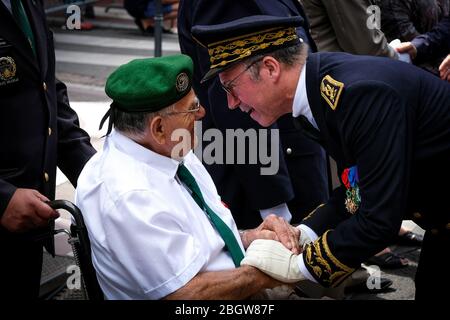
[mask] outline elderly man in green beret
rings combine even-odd
[[[262,238],[279,240],[294,252],[298,252],[297,244],[299,232],[272,214],[257,229],[239,232],[230,212],[222,203],[210,176],[192,151],[194,144],[194,122],[202,117],[205,112],[191,88],[193,64],[190,58],[183,54],[158,58],[135,60],[118,68],[107,80],[106,92],[113,100],[110,110],[104,120],[109,116],[109,127],[103,151],[89,161],[80,176],[75,201],[85,215],[85,221],[90,235],[93,263],[97,273],[99,283],[107,299],[240,299],[247,298],[266,288],[272,288],[281,284],[252,266],[240,266],[245,248],[256,238]]]

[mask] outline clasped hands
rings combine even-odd
[[[246,231],[242,236],[244,245],[247,249],[245,257],[242,261],[240,265],[249,265],[257,268],[273,278],[285,283],[294,283],[305,279],[298,266],[298,258],[304,244],[311,241],[305,232],[301,232],[300,228],[296,228],[288,224],[285,220],[274,215],[269,215],[259,227],[255,229]]]

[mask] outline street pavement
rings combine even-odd
[[[134,59],[154,56],[154,38],[142,35],[124,10],[114,9],[105,12],[105,7],[95,7],[96,18],[89,20],[94,26],[93,30],[74,31],[65,29],[61,17],[50,17],[49,21],[54,33],[57,77],[66,83],[72,108],[78,113],[81,127],[87,131],[91,137],[94,147],[98,150],[102,149],[103,141],[102,137],[106,132],[106,127],[101,131],[97,128],[102,117],[108,109],[110,100],[104,92],[104,87],[107,76],[120,65]],[[382,270],[381,276],[390,279],[394,282],[389,291],[382,293],[351,293],[346,295],[345,299],[356,300],[360,299],[377,300],[409,300],[414,298],[414,284],[413,280],[417,265],[420,249],[404,247],[392,246],[393,251],[407,257],[410,261],[410,265],[402,269],[390,270]],[[43,282],[50,283],[52,278],[56,278],[56,274],[61,275],[67,267],[74,263],[72,257],[71,249],[67,242],[67,235],[57,235],[57,256],[56,260],[46,255],[43,274]],[[58,170],[56,198],[74,201],[74,189],[63,174]],[[163,55],[180,53],[177,36],[164,34],[162,43]],[[51,299],[78,299],[83,298],[78,291],[64,290]],[[70,218],[68,213],[61,212],[61,218],[57,220],[57,227],[62,228],[68,228],[70,224]],[[409,220],[403,223],[407,228],[419,233],[424,232]]]

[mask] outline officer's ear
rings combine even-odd
[[[262,61],[261,64],[261,68],[266,74],[269,79],[278,80],[279,76],[280,76],[281,66],[278,60],[271,56],[265,56]]]
[[[150,120],[148,125],[151,137],[156,143],[160,145],[164,145],[166,141],[166,127],[162,117],[160,116],[155,116]]]

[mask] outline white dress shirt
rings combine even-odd
[[[307,95],[306,84],[306,64],[304,64],[302,69],[300,75],[295,94],[293,105],[293,117],[298,117],[303,114],[311,124],[318,130],[318,126],[312,114]]]
[[[310,273],[306,267],[306,266],[303,259],[303,253],[301,253],[298,258],[298,265],[300,270],[305,277],[309,280],[313,282],[317,283],[317,281]],[[301,232],[305,232],[308,237],[314,242],[318,239],[318,235],[311,228],[306,225],[302,224],[301,224],[297,227],[300,231]]]
[[[95,155],[85,166],[79,178],[76,193],[76,203],[82,211],[89,233],[92,249],[92,260],[98,276],[98,281],[107,299],[160,299],[182,287],[200,272],[225,270],[236,268],[228,251],[224,251],[224,242],[208,218],[176,176],[179,162],[146,149],[118,132],[113,130],[105,142],[103,152]],[[196,156],[191,151],[184,159],[184,163],[195,178],[208,205],[232,230],[243,249],[237,228],[230,212],[222,203],[211,177]]]
[[[11,4],[10,0],[2,0],[3,3],[10,12],[12,12],[11,8]]]
[[[261,216],[263,220],[268,216],[271,214],[274,214],[285,219],[289,224],[292,218],[292,215],[286,203],[282,203],[282,204],[276,206],[268,209],[263,209],[259,210]]]
[[[313,116],[309,103],[307,95],[306,84],[306,64],[304,64],[301,71],[294,99],[293,106],[293,117],[297,117],[301,115],[305,116],[310,123],[317,129],[319,129],[317,124]],[[299,255],[298,262],[300,270],[306,278],[314,282],[317,282],[307,269],[304,262],[302,254]],[[310,239],[314,241],[319,237],[312,229],[302,223],[298,228],[303,232],[306,232]]]

